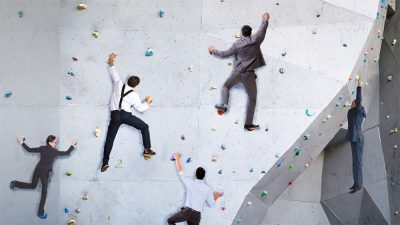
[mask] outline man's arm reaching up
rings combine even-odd
[[[263,20],[261,26],[257,32],[254,36],[255,40],[259,43],[263,42],[263,41],[265,37],[267,28],[269,23],[268,22],[268,21],[270,17],[268,12],[264,12],[262,16]]]
[[[121,80],[118,73],[117,72],[114,65],[116,57],[116,55],[115,53],[111,53],[109,56],[108,61],[109,68],[107,69],[109,69],[109,73],[114,83],[119,82],[121,82]]]

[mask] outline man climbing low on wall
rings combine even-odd
[[[179,153],[175,153],[174,157],[179,175],[184,184],[186,188],[186,199],[185,206],[181,208],[181,210],[170,217],[167,221],[169,225],[174,225],[177,223],[186,221],[188,225],[199,225],[201,217],[201,212],[203,208],[205,202],[207,202],[208,206],[211,207],[215,206],[216,201],[221,195],[221,193],[215,192],[212,191],[211,187],[206,184],[204,180],[205,174],[205,170],[201,167],[197,168],[196,173],[196,180],[185,176],[182,167],[180,160],[181,156]]]
[[[57,156],[65,156],[70,154],[74,149],[77,143],[76,139],[72,140],[71,145],[67,151],[58,151],[56,148],[57,142],[57,138],[52,135],[47,137],[45,146],[35,148],[31,148],[26,145],[23,138],[18,139],[19,142],[26,151],[33,153],[40,153],[40,160],[35,169],[33,175],[31,183],[27,183],[16,181],[15,180],[10,183],[10,187],[12,190],[16,190],[16,188],[25,189],[35,189],[40,179],[42,186],[41,197],[37,216],[42,219],[47,219],[47,214],[44,210],[44,206],[46,201],[48,184],[49,182],[49,174],[52,170],[52,166],[54,161]]]
[[[361,129],[362,125],[363,119],[366,118],[366,113],[361,103],[362,99],[361,87],[362,83],[361,81],[361,77],[359,77],[358,82],[357,90],[356,99],[352,101],[351,108],[348,112],[347,116],[348,122],[347,140],[350,141],[352,152],[352,159],[353,175],[354,183],[352,187],[350,187],[350,193],[354,193],[362,189],[363,184],[362,169],[362,158],[364,143],[364,137]]]
[[[229,92],[231,88],[239,83],[242,83],[248,95],[248,101],[245,125],[244,124],[244,129],[252,131],[260,126],[258,125],[254,125],[253,120],[257,97],[257,90],[255,69],[265,66],[266,64],[261,51],[260,46],[264,40],[268,25],[268,21],[270,17],[268,12],[265,12],[262,16],[263,20],[260,28],[256,34],[252,36],[252,29],[250,26],[246,25],[242,27],[242,33],[241,38],[232,45],[232,47],[225,51],[216,50],[214,46],[210,46],[208,50],[210,54],[222,58],[226,58],[231,56],[235,57],[232,73],[225,83],[222,92],[222,99],[223,103],[215,106],[218,110],[218,114],[222,115],[228,110]]]
[[[104,147],[104,154],[101,172],[105,172],[109,167],[108,163],[114,140],[121,124],[125,124],[133,127],[141,131],[144,147],[143,156],[149,156],[157,154],[149,148],[151,147],[149,127],[145,122],[132,114],[131,106],[133,106],[137,111],[142,112],[148,109],[152,99],[151,95],[146,97],[145,102],[141,102],[138,94],[133,89],[141,82],[138,76],[130,76],[128,79],[127,85],[122,82],[116,70],[114,65],[116,57],[116,53],[111,53],[108,58],[109,72],[113,82],[113,90],[110,103],[110,111],[111,109],[110,122],[108,128],[107,135]]]

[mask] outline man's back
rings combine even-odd
[[[186,199],[185,206],[189,207],[196,211],[201,212],[203,208],[205,201],[211,207],[215,206],[215,201],[213,197],[213,192],[211,187],[206,184],[204,180],[194,179],[187,177],[185,177],[183,171],[179,173],[179,174],[186,187],[187,193]]]

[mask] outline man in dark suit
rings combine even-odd
[[[235,56],[232,74],[224,84],[222,94],[223,104],[215,105],[220,115],[224,114],[228,110],[229,89],[239,83],[243,84],[249,98],[248,102],[246,120],[244,127],[247,131],[252,131],[260,126],[253,124],[253,120],[257,97],[257,88],[255,80],[257,77],[254,70],[266,65],[260,47],[264,39],[268,25],[269,13],[265,12],[262,16],[263,20],[260,28],[255,35],[251,35],[252,29],[250,26],[246,25],[242,27],[242,37],[232,45],[232,47],[225,51],[216,50],[214,46],[210,46],[208,50],[210,54],[222,58],[226,58],[231,56]]]
[[[361,189],[363,185],[362,170],[362,158],[364,142],[364,137],[361,129],[362,125],[363,119],[366,118],[366,113],[363,106],[361,104],[362,99],[361,88],[361,78],[359,78],[358,83],[357,90],[356,99],[352,101],[351,109],[349,110],[347,115],[348,123],[347,139],[351,144],[353,162],[353,175],[354,183],[352,187],[350,187],[350,193],[354,193]]]

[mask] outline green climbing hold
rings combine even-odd
[[[261,197],[265,197],[268,196],[268,192],[267,191],[263,191],[262,193],[261,191]]]
[[[67,171],[66,174],[68,176],[72,176],[72,171]]]
[[[292,169],[294,166],[293,162],[292,164],[291,162],[288,166],[289,169]]]

